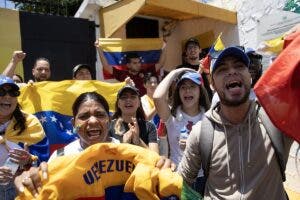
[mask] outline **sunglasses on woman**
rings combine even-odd
[[[12,97],[18,97],[20,94],[20,92],[21,91],[12,89],[6,90],[4,88],[0,88],[0,96],[2,97],[6,95],[7,94]]]

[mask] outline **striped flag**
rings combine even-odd
[[[208,73],[209,73],[210,69],[210,65],[211,61],[212,58],[217,57],[218,52],[219,52],[226,48],[225,47],[221,39],[222,33],[220,33],[213,45],[211,47],[208,53],[205,58],[204,57],[202,61],[201,61],[205,72]]]
[[[103,50],[104,55],[106,58],[109,64],[117,68],[122,69],[126,69],[126,58],[127,54],[133,52],[137,53],[141,60],[142,69],[146,69],[151,66],[154,66],[159,61],[162,45],[163,47],[163,40],[159,38],[154,38],[132,39],[108,38],[100,38],[99,41],[100,45]],[[108,73],[104,71],[104,78],[107,79],[114,77]]]
[[[49,141],[50,149],[51,153],[57,149],[62,147],[76,139],[77,135],[73,133],[73,128],[71,123],[72,113],[72,105],[75,100],[81,93],[95,91],[104,96],[109,103],[110,111],[114,111],[114,106],[118,90],[125,84],[123,83],[108,83],[97,81],[85,81],[65,80],[67,81],[55,82],[40,82],[32,84],[28,84],[27,86],[21,88],[21,94],[18,99],[18,101],[24,111],[35,115],[39,120],[43,126],[44,130]]]

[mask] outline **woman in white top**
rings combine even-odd
[[[169,144],[170,159],[178,166],[179,162],[181,161],[186,144],[186,141],[194,124],[203,119],[205,111],[210,108],[210,103],[207,92],[203,84],[203,79],[199,73],[187,68],[182,68],[171,71],[157,87],[153,96],[157,112],[163,122],[165,122]],[[200,170],[197,178],[192,187],[198,192],[202,192],[204,184],[203,171]],[[167,97],[169,88],[171,87],[174,80],[176,81],[175,92],[173,93],[171,107],[170,109]]]
[[[205,110],[209,110],[210,104],[206,90],[203,86],[203,82],[200,74],[192,70],[186,68],[182,68],[171,71],[161,82],[156,89],[153,96],[156,108],[158,113],[160,117],[165,123],[167,128],[167,132],[170,148],[170,158],[174,163],[178,165],[181,160],[187,138],[180,139],[181,132],[188,135],[193,125],[203,118]],[[169,106],[167,99],[168,91],[172,84],[177,78],[176,87],[173,97],[171,108]]]

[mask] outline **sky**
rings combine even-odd
[[[8,0],[6,0],[6,8],[14,9],[14,4]],[[5,8],[5,0],[0,0],[0,6],[1,8]]]

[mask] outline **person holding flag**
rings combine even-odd
[[[121,68],[110,65],[107,59],[104,54],[103,50],[98,39],[95,43],[103,68],[103,70],[111,75],[120,82],[125,81],[126,78],[129,77],[132,79],[135,84],[135,85],[139,90],[141,96],[145,94],[146,94],[146,90],[144,86],[144,82],[143,82],[145,74],[151,72],[149,73],[157,74],[164,65],[166,58],[166,40],[164,37],[164,42],[158,62],[152,65],[151,65],[144,69],[142,67],[141,57],[139,56],[137,52],[128,52],[125,57],[126,63],[126,68],[121,69]]]
[[[19,87],[11,78],[1,75],[0,76],[0,193],[1,199],[8,200],[13,199],[16,195],[14,186],[13,185],[13,180],[16,175],[26,169],[30,168],[35,161],[39,158],[41,162],[49,156],[48,142],[42,126],[36,117],[30,114],[23,112],[20,108],[17,98],[20,94]]]

